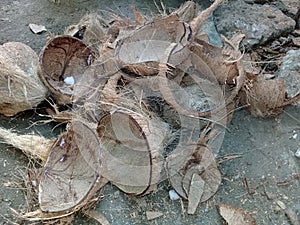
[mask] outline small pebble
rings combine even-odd
[[[162,213],[158,211],[146,211],[146,216],[147,220],[152,220],[160,217],[163,216],[163,213]]]
[[[295,156],[295,157],[300,159],[300,149],[299,147],[297,151],[296,149]]]
[[[175,190],[170,190],[169,192],[169,196],[171,200],[176,200],[180,199],[180,197],[176,192]]]
[[[64,83],[67,85],[73,86],[75,83],[74,77],[73,76],[69,76],[64,79]]]
[[[286,210],[286,206],[282,201],[278,200],[277,199],[276,203],[280,208],[284,210],[285,208]]]

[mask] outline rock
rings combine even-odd
[[[210,44],[220,47],[222,47],[222,41],[220,35],[217,31],[214,21],[214,18],[212,14],[204,23],[202,27],[200,29],[199,33],[204,33],[208,35]],[[210,6],[211,2],[212,1],[206,0],[205,1],[201,1],[200,11],[202,11]]]
[[[291,97],[296,95],[300,90],[300,50],[289,50],[283,60],[279,70],[277,74],[277,76],[284,79],[286,83],[287,91],[288,96]],[[298,102],[297,105],[300,106],[300,102]]]
[[[292,34],[292,35],[296,37],[300,37],[300,29],[297,29],[293,31]]]
[[[300,47],[300,37],[296,37],[292,38],[292,39],[294,46],[299,47]]]
[[[286,14],[289,16],[294,18],[296,16],[297,12],[300,8],[300,1],[298,0],[282,0],[275,2],[275,4],[276,6],[280,4],[280,10],[281,10]]]
[[[243,43],[248,47],[251,47],[259,44],[263,44],[271,40],[289,33],[294,29],[296,24],[294,20],[286,15],[276,7],[266,4],[262,5],[256,4],[248,4],[244,1],[239,0],[237,1],[228,1],[228,3],[221,5],[214,13],[216,26],[218,31],[222,34],[230,38],[235,32],[239,32],[245,34],[246,38]]]

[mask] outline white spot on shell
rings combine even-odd
[[[92,55],[90,55],[92,54],[88,55],[87,60],[87,64],[88,66],[91,65],[92,61]]]
[[[73,76],[69,76],[65,78],[64,77],[64,82],[66,85],[73,86],[75,83],[74,77]]]
[[[63,137],[62,139],[59,146],[62,147],[65,143],[65,141]]]
[[[63,162],[65,160],[65,156],[64,156],[58,161]]]
[[[33,187],[36,187],[37,185],[37,184],[36,180],[32,180],[31,182]]]

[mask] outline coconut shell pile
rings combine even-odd
[[[99,190],[109,181],[125,193],[141,197],[156,190],[157,184],[167,179],[178,195],[185,200],[188,214],[194,214],[199,204],[208,200],[216,193],[221,182],[221,176],[215,156],[220,148],[225,132],[225,127],[230,121],[236,108],[241,104],[249,109],[254,116],[272,116],[282,112],[284,106],[298,101],[300,94],[293,96],[286,95],[284,82],[279,79],[267,80],[245,70],[243,63],[243,54],[240,50],[240,43],[244,37],[241,33],[229,39],[223,37],[224,46],[222,48],[211,45],[207,39],[207,35],[198,32],[204,21],[223,0],[216,0],[210,7],[198,14],[198,5],[190,0],[170,14],[163,14],[150,19],[140,13],[133,7],[134,21],[111,14],[104,18],[96,14],[87,15],[76,25],[70,25],[63,34],[49,39],[38,57],[28,46],[20,43],[6,43],[0,47],[0,79],[2,83],[1,98],[1,113],[10,116],[27,109],[31,109],[51,95],[55,102],[48,111],[54,121],[67,123],[66,129],[55,141],[35,137],[35,143],[45,143],[41,146],[20,144],[25,140],[25,136],[16,135],[1,128],[0,133],[3,138],[39,161],[42,168],[30,172],[29,180],[38,199],[39,209],[21,216],[27,220],[34,221],[60,219],[77,211],[89,208],[100,200]],[[64,112],[60,106],[70,109]]]

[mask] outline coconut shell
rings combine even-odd
[[[119,111],[109,114],[102,117],[99,123],[97,130],[103,147],[102,152],[103,171],[102,172],[103,176],[127,194],[143,195],[154,189],[161,178],[161,173],[163,166],[163,161],[161,157],[162,146],[161,144],[165,134],[160,124],[143,117]]]
[[[39,74],[43,82],[49,89],[53,95],[58,104],[67,104],[72,102],[71,98],[74,92],[74,87],[77,83],[81,79],[88,67],[90,67],[94,61],[95,55],[91,49],[85,43],[78,39],[65,35],[61,35],[63,36],[58,36],[50,40],[43,49],[40,55],[40,72]]]
[[[0,94],[0,113],[8,116],[12,116],[22,111],[30,109],[36,106],[47,97],[48,91],[41,81],[37,73],[38,63],[38,56],[30,47],[22,43],[16,42],[8,42],[0,46],[0,87],[1,85]]]
[[[179,44],[178,49],[187,44],[191,33],[189,25],[179,19],[177,15],[174,14],[145,25],[138,29],[132,32],[129,36],[118,41],[116,48],[116,55],[120,68],[129,72],[140,75],[153,75],[157,74],[159,69],[158,66],[160,60],[169,44],[174,42]]]
[[[40,207],[43,212],[52,213],[72,211],[75,208],[86,198],[97,183],[100,176],[100,143],[97,134],[85,123],[75,119],[69,126],[66,132],[61,135],[54,144],[51,149],[50,154],[41,172],[39,186],[39,194],[38,198]]]

